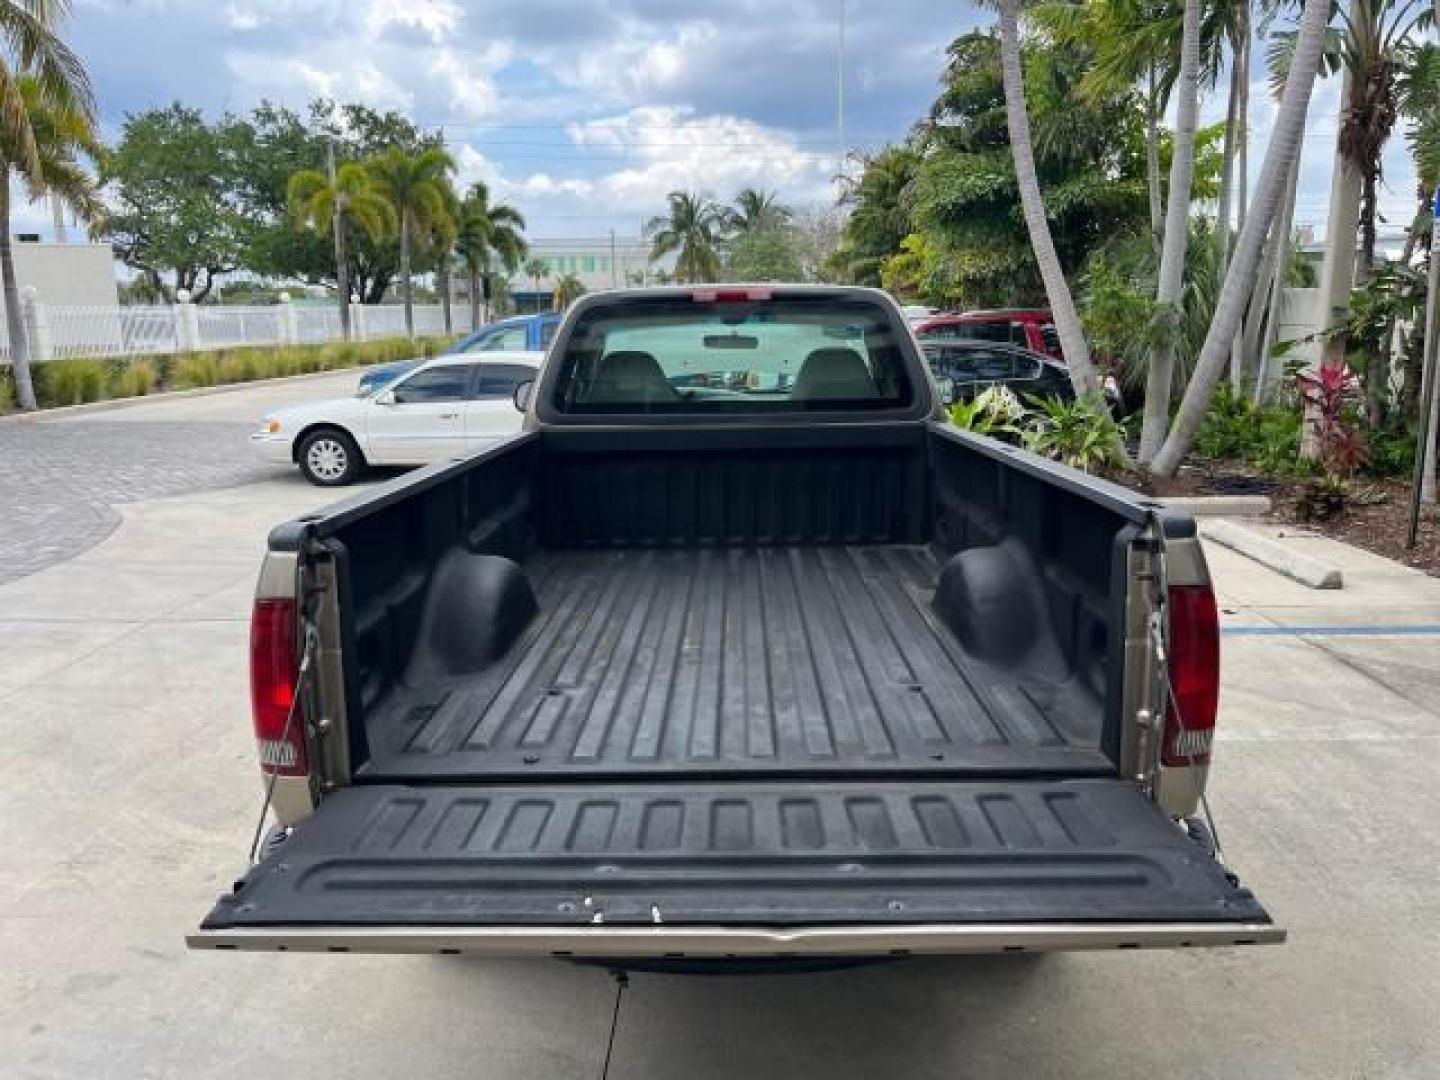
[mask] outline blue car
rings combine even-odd
[[[553,339],[562,317],[560,312],[546,312],[539,314],[513,317],[484,326],[458,341],[447,353],[452,354],[501,351],[512,352],[527,351],[544,352]],[[364,396],[377,391],[423,363],[423,358],[382,364],[370,368],[362,375],[357,388],[357,395]]]

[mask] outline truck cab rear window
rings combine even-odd
[[[653,414],[778,413],[885,410],[909,407],[914,397],[896,327],[876,303],[823,297],[731,302],[698,302],[685,297],[665,297],[598,306],[580,315],[562,355],[552,401],[556,411],[572,414]]]

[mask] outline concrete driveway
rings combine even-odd
[[[553,963],[484,963],[450,958],[188,954],[181,939],[241,868],[260,795],[246,702],[246,624],[257,559],[269,526],[326,500],[288,471],[252,484],[121,503],[118,528],[90,550],[0,586],[0,815],[8,834],[0,858],[0,1077],[254,1077],[261,1076],[595,1078],[615,999],[605,973]],[[1222,549],[1211,553],[1226,612],[1224,713],[1212,789],[1228,859],[1292,932],[1288,945],[1250,949],[994,958],[900,964],[820,976],[689,978],[638,975],[625,995],[611,1077],[1428,1077],[1440,1074],[1440,948],[1440,839],[1440,582],[1326,541],[1309,541],[1344,563],[1346,591],[1312,593]],[[67,422],[81,444],[99,424],[225,423],[257,403],[239,395],[151,405]]]

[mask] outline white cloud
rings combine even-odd
[[[460,24],[463,14],[459,5],[449,0],[368,0],[361,20],[371,36],[379,36],[392,26],[421,31],[437,44],[451,36]]]
[[[684,23],[677,28],[665,31],[634,20],[625,20],[608,40],[577,52],[573,49],[544,57],[545,65],[558,80],[600,95],[613,102],[632,102],[663,94],[676,84],[685,73],[693,58],[713,48],[720,36],[719,28],[707,19]]]
[[[378,108],[408,110],[414,106],[414,94],[371,60],[342,49],[309,54],[307,58],[296,56],[276,56],[259,52],[233,51],[227,55],[227,64],[238,80],[251,89],[254,98],[271,97],[283,100],[304,100],[317,97],[346,101],[359,100]]]
[[[495,170],[487,174],[498,196],[521,204],[547,234],[556,231],[545,224],[553,219],[572,223],[558,228],[577,232],[574,221],[633,220],[657,213],[670,190],[695,190],[726,201],[745,186],[777,191],[785,200],[802,205],[828,201],[835,157],[805,149],[789,134],[734,116],[697,116],[686,106],[646,106],[611,117],[573,123],[566,128],[583,175],[563,177],[546,170],[510,178]],[[472,169],[485,158],[469,147]]]

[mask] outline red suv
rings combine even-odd
[[[939,315],[919,323],[914,330],[921,342],[940,342],[954,340],[974,340],[1015,345],[1064,361],[1050,311],[1043,309],[1008,309],[1010,310],[978,311],[955,315]]]

